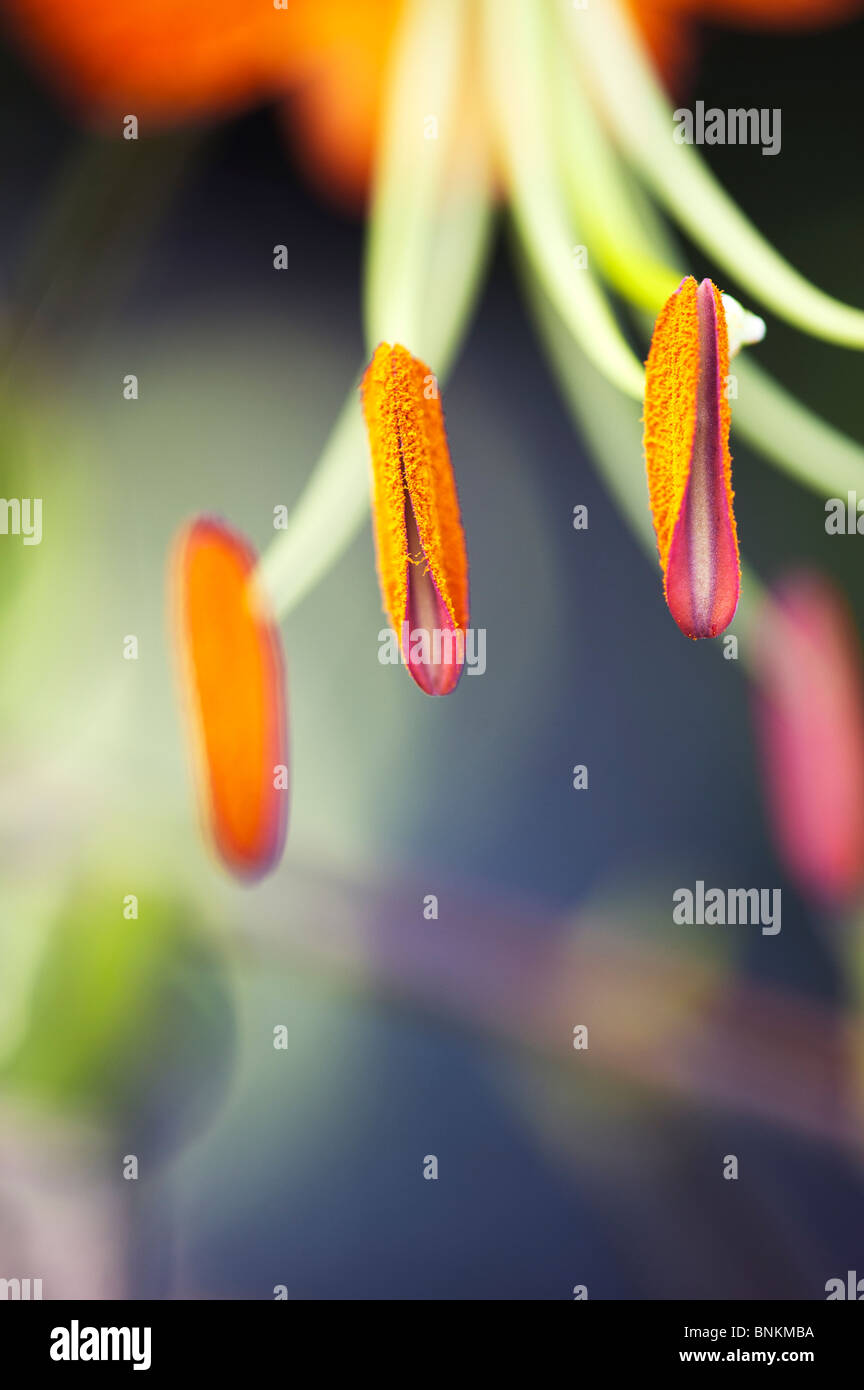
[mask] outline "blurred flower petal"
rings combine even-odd
[[[468,565],[458,500],[436,379],[428,367],[403,347],[380,343],[362,380],[362,394],[373,468],[373,509],[379,576],[384,604],[410,672],[420,688],[432,696],[450,693],[458,682],[464,663],[464,639],[468,621]]]
[[[769,815],[778,850],[791,878],[822,904],[841,907],[864,883],[864,675],[857,636],[844,599],[824,577],[804,573],[786,581],[756,615],[753,647],[757,684],[755,713]]]
[[[200,518],[181,533],[176,549],[173,579],[176,630],[196,755],[199,792],[215,846],[225,865],[240,878],[256,879],[274,866],[282,852],[286,830],[288,792],[285,786],[287,762],[286,704],[280,639],[276,626],[262,608],[249,583],[258,558],[243,538],[219,520]]]
[[[77,8],[61,0],[4,0],[5,19],[55,85],[81,110],[87,120],[119,132],[122,116],[133,113],[148,127],[166,127],[240,110],[295,90],[304,158],[319,184],[355,204],[365,186],[377,131],[379,105],[392,39],[404,0],[375,0],[374,20],[356,0],[291,0],[280,10],[267,0],[124,0],[91,0]]]
[[[284,88],[309,59],[309,47],[303,40],[303,0],[281,13],[269,3],[245,5],[234,0],[210,0],[203,6],[192,0],[133,0],[118,6],[110,0],[89,0],[85,6],[73,7],[60,0],[5,0],[6,16],[56,84],[96,120],[112,120],[131,112],[148,122],[166,124],[232,109]]]
[[[693,277],[686,277],[658,315],[647,363],[645,394],[645,449],[650,499],[668,607],[680,629],[693,639],[717,636],[731,623],[738,602],[740,578],[729,447],[730,411],[725,389],[729,368],[729,352],[724,310],[720,294],[707,278],[698,287]]]
[[[309,76],[295,86],[285,107],[286,126],[297,158],[312,183],[323,193],[350,209],[362,208],[371,181],[375,144],[381,119],[385,86],[384,75],[389,55],[392,24],[368,25],[364,44],[352,40],[328,55]]]
[[[691,24],[664,0],[628,0],[628,7],[642,34],[652,58],[667,88],[674,93],[680,91],[685,80],[694,76],[694,46]]]

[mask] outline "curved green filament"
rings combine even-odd
[[[573,64],[567,45],[557,45],[551,55],[549,78],[557,106],[557,121],[561,133],[560,160],[563,181],[568,200],[605,277],[615,289],[636,306],[655,315],[680,282],[683,273],[676,270],[660,232],[659,215],[650,205],[621,161],[580,83],[573,80]]]
[[[459,90],[467,55],[468,8],[458,0],[410,0],[403,19],[386,95],[373,188],[364,285],[364,318],[367,350],[370,354],[381,340],[401,343],[418,356],[427,350],[424,339],[431,250],[435,232],[435,223],[452,153],[458,140]]]
[[[544,7],[531,0],[486,0],[484,45],[488,66],[489,93],[517,232],[532,267],[584,352],[607,377],[626,394],[639,398],[642,392],[642,372],[590,270],[574,256],[579,235],[574,226],[561,189],[555,149],[557,143],[554,109],[549,98],[548,66],[550,42]]]
[[[365,436],[357,393],[354,388],[344,404],[322,454],[288,520],[288,524],[262,555],[256,575],[278,620],[282,619],[315,585],[351,543],[364,521],[368,507],[369,488]]]
[[[747,354],[734,362],[733,370],[738,379],[739,395],[733,405],[733,425],[738,433],[775,465],[779,465],[794,478],[824,498],[830,495],[845,496],[849,490],[864,496],[864,448],[813,413],[787,392]]]
[[[599,259],[609,279],[635,306],[654,315],[685,274],[675,244],[632,174],[622,165],[604,129],[577,84],[568,80],[569,68],[563,59],[553,74],[562,126],[568,136],[566,169],[571,199],[584,222],[590,215]],[[854,490],[864,496],[864,448],[825,422],[786,391],[759,366],[751,352],[736,357],[732,370],[738,381],[739,393],[733,408],[733,430],[778,467],[823,496]],[[650,333],[650,318],[643,326]]]
[[[619,0],[606,0],[583,10],[568,6],[563,22],[582,77],[594,94],[620,148],[680,224],[753,297],[805,332],[849,347],[864,348],[864,312],[834,299],[808,282],[767,242],[726,194],[691,147],[674,143],[672,113],[629,19],[623,14]]]

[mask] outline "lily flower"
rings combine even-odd
[[[864,671],[857,634],[843,595],[823,576],[802,572],[787,579],[760,605],[754,623],[755,724],[762,761],[767,808],[777,848],[791,878],[818,904],[835,908],[847,906],[864,884]]]
[[[405,620],[458,635],[468,620],[464,544],[439,403],[410,397],[419,372],[444,383],[482,283],[494,209],[503,203],[512,221],[527,294],[555,370],[614,496],[648,548],[658,543],[670,610],[688,637],[710,637],[730,622],[739,592],[738,547],[732,504],[728,406],[722,387],[729,350],[759,340],[752,303],[824,341],[864,349],[864,314],[812,286],[765,240],[713,177],[697,149],[673,141],[673,112],[656,67],[659,53],[665,72],[699,16],[761,26],[818,24],[862,9],[861,0],[832,0],[819,8],[800,0],[609,0],[583,7],[559,0],[276,0],[129,0],[121,6],[102,0],[74,9],[61,0],[0,0],[0,10],[91,121],[118,130],[130,110],[152,126],[198,120],[267,99],[290,103],[319,176],[345,195],[371,175],[363,302],[366,349],[365,424],[354,382],[348,384],[345,406],[287,524],[262,555],[253,580],[279,622],[339,559],[369,514],[370,493],[385,608],[397,630]],[[743,354],[735,370],[741,388],[732,426],[774,464],[817,491],[864,492],[864,450],[822,423]],[[659,314],[648,366],[645,412],[650,498],[646,499],[639,448],[615,458],[591,414],[599,391],[584,389],[583,372],[592,372],[622,413],[646,391],[646,376],[625,325],[641,336]],[[459,666],[431,663],[420,654],[406,663],[422,690],[442,694],[454,686]],[[261,820],[238,858],[266,864],[278,840],[261,786]],[[735,313],[708,281],[689,277],[702,258],[718,266],[747,307]],[[412,413],[423,447],[406,449],[394,421]],[[692,248],[688,267],[659,213],[684,232]],[[232,779],[227,761],[218,765],[227,807]],[[238,804],[247,805],[248,789],[237,783]]]
[[[271,868],[281,855],[287,829],[287,742],[283,666],[279,634],[253,584],[257,557],[242,537],[216,519],[201,518],[183,529],[175,549],[172,592],[174,626],[184,700],[196,757],[196,778],[203,817],[222,863],[239,878],[253,881]]]

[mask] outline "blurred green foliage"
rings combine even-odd
[[[137,920],[123,917],[124,893],[113,884],[86,882],[72,891],[48,938],[20,1039],[0,1077],[0,1082],[34,1100],[86,1109],[107,1118],[128,1118],[129,1113],[168,1109],[169,1129],[189,1128],[200,1119],[206,1077],[222,1080],[233,1049],[233,1012],[224,963],[213,941],[189,922],[189,913],[182,903],[157,895],[141,894]]]

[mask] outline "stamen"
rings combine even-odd
[[[276,865],[284,845],[287,816],[287,733],[283,663],[278,632],[250,581],[258,558],[243,538],[217,519],[199,518],[184,529],[176,544],[172,576],[173,616],[188,720],[191,728],[200,803],[217,853],[232,873],[245,880],[256,879]]]
[[[463,531],[436,379],[426,366],[401,346],[382,343],[376,350],[362,383],[363,405],[369,436],[373,475],[373,514],[379,575],[384,606],[397,633],[408,669],[419,686],[428,694],[447,694],[456,687],[464,661],[464,636],[468,621],[468,570]]]
[[[645,407],[645,449],[649,489],[667,602],[680,629],[693,639],[717,636],[730,624],[738,602],[740,578],[728,442],[730,413],[726,392],[729,358],[722,298],[708,279],[699,286],[688,276],[658,316],[647,364]]]

